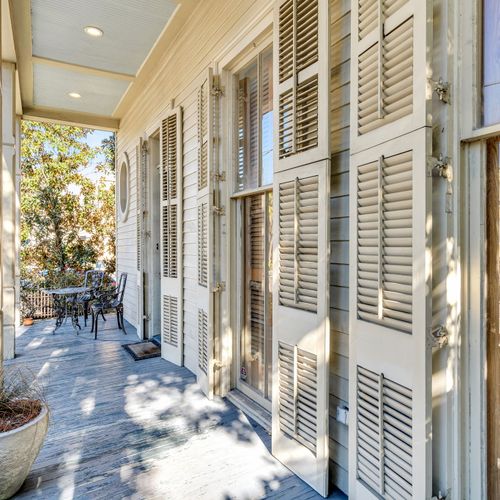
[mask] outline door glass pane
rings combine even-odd
[[[268,48],[261,56],[261,136],[261,177],[260,182],[262,186],[268,185],[272,183],[273,171],[273,87],[272,75],[273,71],[272,64],[272,49]]]
[[[238,147],[237,190],[248,189],[258,187],[259,177],[259,123],[257,61],[254,61],[251,65],[241,72],[238,76]]]
[[[241,336],[241,356],[240,379],[249,385],[266,398],[270,398],[271,376],[271,344],[272,326],[271,289],[269,271],[271,264],[271,252],[269,251],[271,242],[271,229],[270,224],[272,208],[269,194],[260,194],[244,198],[244,219],[245,223],[244,232],[244,323]]]
[[[483,9],[483,111],[483,125],[489,125],[500,123],[500,39],[499,35],[500,31],[500,0],[484,0]]]

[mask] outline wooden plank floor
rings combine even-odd
[[[44,387],[51,413],[51,422],[47,438],[27,480],[16,498],[79,499],[248,499],[260,498],[309,499],[320,497],[274,458],[269,452],[270,438],[262,427],[250,421],[234,406],[225,399],[210,401],[203,396],[191,372],[158,358],[135,362],[120,344],[138,340],[131,325],[126,336],[116,328],[116,321],[110,317],[102,327],[98,341],[94,341],[87,327],[78,337],[67,325],[52,336],[52,321],[42,321],[29,328],[20,328],[17,338],[17,359],[7,362],[7,367],[26,366],[36,375]],[[331,498],[344,499],[344,494],[332,493]]]

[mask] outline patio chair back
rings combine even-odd
[[[127,279],[127,273],[125,272],[120,275],[120,276],[117,288],[117,303],[120,304],[124,301],[123,300],[124,295]]]
[[[89,287],[94,289],[98,289],[103,286],[104,276],[104,271],[100,270],[89,270],[85,272],[84,283],[84,287]]]

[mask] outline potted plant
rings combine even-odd
[[[25,370],[14,369],[8,372],[0,370],[0,500],[10,498],[19,490],[26,478],[34,461],[38,455],[48,430],[49,412],[41,390],[30,373]]]

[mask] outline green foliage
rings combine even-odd
[[[114,182],[105,181],[114,173],[114,136],[99,147],[92,147],[84,141],[92,131],[71,126],[22,121],[21,161],[21,278],[33,282],[42,279],[44,286],[57,286],[75,281],[72,276],[80,276],[82,271],[93,268],[97,261],[103,261],[107,272],[114,272],[115,251],[114,230],[115,201]],[[92,162],[96,164],[96,179],[90,179],[82,170]],[[100,164],[97,159],[104,157]]]

